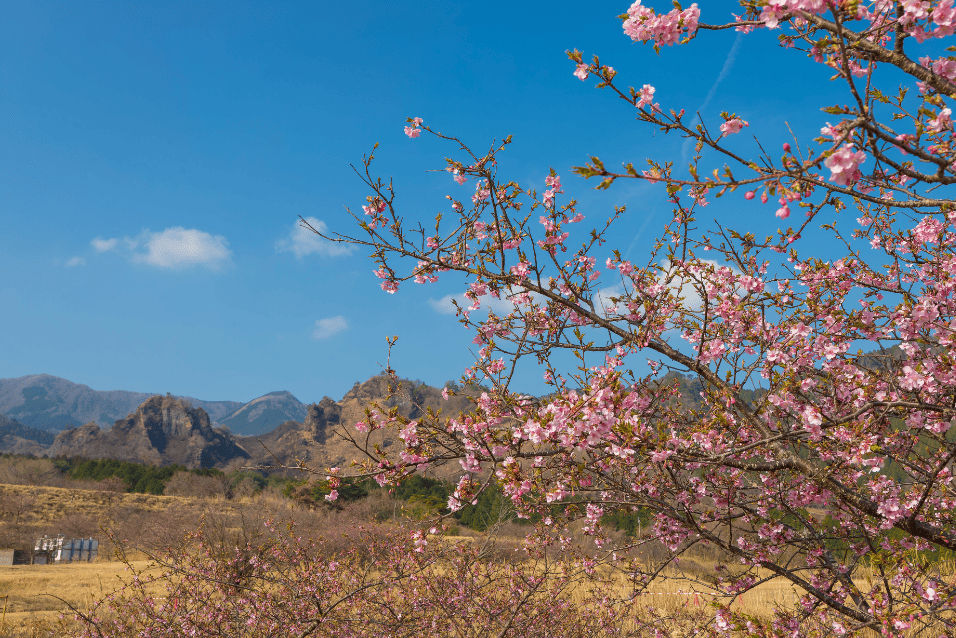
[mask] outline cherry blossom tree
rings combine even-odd
[[[564,196],[561,176],[552,169],[540,193],[499,175],[497,161],[511,137],[480,153],[415,117],[406,122],[407,143],[446,143],[454,155],[444,165],[460,189],[475,186],[471,196],[448,196],[447,208],[431,222],[403,217],[392,184],[374,176],[368,155],[359,174],[370,190],[357,232],[329,237],[371,248],[383,290],[394,294],[404,282],[428,283],[458,275],[466,288],[457,312],[481,350],[465,376],[487,385],[470,414],[407,417],[375,408],[350,436],[365,454],[362,472],[386,484],[435,465],[459,464],[463,475],[448,506],[455,510],[497,481],[521,515],[541,520],[528,542],[538,547],[564,543],[575,524],[594,537],[596,556],[628,574],[638,595],[669,574],[685,553],[707,545],[720,557],[707,591],[719,593],[708,631],[769,636],[849,635],[867,631],[953,633],[956,583],[939,558],[955,550],[953,473],[956,445],[950,426],[956,416],[956,253],[956,209],[949,188],[956,179],[951,102],[956,96],[956,58],[940,54],[956,24],[953,0],[860,1],[772,0],[740,2],[740,15],[706,24],[696,4],[662,13],[636,2],[622,15],[624,36],[656,47],[692,46],[711,31],[736,30],[756,39],[770,30],[792,54],[809,56],[832,74],[834,105],[823,105],[819,136],[784,144],[780,156],[755,151],[742,132],[755,133],[742,113],[689,115],[649,85],[625,89],[613,67],[572,50],[570,81],[595,79],[645,125],[689,139],[696,149],[687,171],[662,157],[613,171],[595,157],[574,172],[606,189],[619,180],[642,180],[665,189],[674,213],[646,263],[632,264],[610,243],[623,206],[605,223],[585,233],[577,202]],[[789,225],[764,239],[722,223],[697,222],[707,201],[722,195]],[[762,616],[748,616],[731,604],[736,597],[768,581],[785,581],[799,596]],[[541,399],[511,389],[517,367],[538,365],[553,392]],[[621,539],[602,524],[614,513],[648,516],[647,535]],[[635,551],[651,541],[667,545],[669,567],[635,559]],[[400,451],[374,446],[376,430],[397,429]],[[560,367],[568,352],[578,359],[577,369]]]

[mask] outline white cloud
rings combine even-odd
[[[104,252],[112,250],[116,247],[118,240],[115,238],[107,239],[103,239],[100,237],[95,237],[90,243],[93,248],[98,252]]]
[[[276,242],[276,252],[293,252],[299,259],[310,254],[317,253],[325,257],[334,257],[349,254],[355,249],[352,245],[334,242],[321,237],[297,221],[291,227],[288,237]],[[324,234],[328,234],[328,228],[326,224],[314,217],[308,217],[304,219],[314,228]]]
[[[348,323],[345,317],[341,316],[337,316],[316,320],[316,327],[313,333],[313,339],[324,339],[348,329]]]
[[[606,317],[615,309],[620,310],[611,299],[613,297],[622,298],[625,296],[623,286],[619,285],[615,285],[601,290],[594,294],[593,300],[596,309],[601,314]]]
[[[81,257],[74,257],[66,262],[65,266],[68,267],[82,266],[86,265],[85,259]]]
[[[462,295],[457,295],[449,294],[438,300],[429,298],[428,302],[434,310],[442,314],[456,314],[456,309],[453,303],[453,300],[457,300],[460,306],[467,307],[471,303]]]
[[[480,306],[477,312],[485,312],[490,309],[499,317],[511,313],[516,305],[502,291],[500,299],[489,295],[479,296]],[[454,315],[456,311],[453,301],[457,301],[460,307],[466,310],[473,304],[472,300],[467,298],[463,293],[457,295],[449,294],[437,300],[429,298],[428,302],[434,310],[442,314]],[[543,301],[537,293],[532,293],[532,298],[539,303]],[[520,294],[521,289],[514,288],[512,294]]]
[[[228,247],[228,241],[221,235],[214,236],[202,231],[180,227],[173,227],[157,233],[146,231],[141,235],[141,241],[126,240],[130,250],[141,243],[147,252],[132,255],[133,261],[164,268],[180,269],[195,266],[203,266],[214,270],[219,268],[230,260],[232,254]]]
[[[685,309],[695,311],[703,310],[703,300],[698,291],[699,283],[694,279],[676,276],[669,282],[669,287],[672,293],[684,298],[682,305]],[[715,268],[729,268],[735,277],[743,274],[732,264],[721,263],[715,260],[705,259],[698,258],[698,261],[712,266]],[[671,264],[669,260],[665,260],[661,262],[665,272],[660,280],[665,280],[669,273],[673,272]]]

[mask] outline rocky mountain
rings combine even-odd
[[[91,422],[107,425],[125,417],[153,395],[161,394],[120,390],[112,391],[95,391],[88,386],[46,374],[40,374],[14,378],[0,379],[0,412],[30,427],[57,431]],[[206,401],[188,397],[174,397],[188,401],[195,407],[204,409],[214,423],[227,418],[245,405],[240,401]],[[278,419],[258,431],[266,431],[285,420]]]
[[[373,401],[384,408],[398,407],[399,412],[410,418],[421,417],[423,409],[441,410],[444,417],[456,416],[470,409],[472,403],[464,396],[456,396],[444,401],[440,389],[407,381],[401,381],[401,393],[388,399],[388,378],[376,375],[364,383],[356,384],[338,403],[327,396],[317,404],[310,405],[305,420],[301,422],[288,421],[265,435],[236,438],[240,445],[249,452],[255,462],[263,466],[294,465],[297,461],[314,468],[346,465],[350,460],[361,457],[359,449],[344,434],[360,437],[353,424],[366,419],[365,410]],[[380,431],[371,434],[371,443],[379,443],[385,450],[396,443],[393,432],[384,433]],[[446,468],[436,468],[435,475],[457,475],[462,468],[456,463]]]
[[[304,413],[299,419],[288,419],[264,435],[238,436],[228,429],[215,426],[206,410],[183,399],[167,395],[149,397],[106,430],[94,422],[63,430],[49,443],[51,433],[37,431],[10,419],[0,421],[0,451],[92,458],[108,458],[160,465],[179,464],[189,467],[222,467],[239,459],[243,464],[274,467],[293,466],[300,462],[317,469],[344,464],[361,454],[347,435],[359,436],[353,425],[366,419],[365,410],[373,401],[385,409],[394,407],[410,418],[420,417],[423,410],[442,410],[443,416],[456,416],[472,407],[465,395],[443,400],[440,389],[408,381],[401,381],[401,393],[388,399],[388,378],[379,376],[354,386],[340,402],[326,397],[316,404],[305,406],[287,391],[271,393],[240,407],[225,418],[224,422],[251,429],[281,415]],[[371,441],[387,448],[396,443],[393,432],[377,431]],[[435,473],[454,474],[461,470],[457,463]],[[9,434],[4,437],[3,423],[10,422]],[[26,437],[31,432],[37,433],[32,441]]]
[[[283,465],[293,465],[300,461],[308,465],[321,466],[337,465],[347,460],[328,447],[329,440],[334,428],[342,423],[342,407],[329,397],[324,397],[319,403],[308,406],[306,417],[300,422],[289,420],[274,430],[261,436],[238,437],[238,441],[242,447],[250,453],[256,464],[268,466]]]
[[[307,407],[288,391],[277,391],[268,393],[245,404],[223,419],[219,420],[220,424],[229,428],[234,434],[250,436],[266,432],[287,421],[295,421],[302,422],[306,418],[308,411]]]
[[[51,456],[63,455],[91,458],[106,458],[160,465],[180,464],[190,468],[222,466],[235,459],[249,459],[249,454],[236,443],[235,437],[221,429],[213,427],[205,410],[200,407],[194,408],[186,401],[170,396],[155,396],[148,399],[127,417],[116,421],[111,429],[105,431],[92,422],[81,427],[66,430],[57,435],[47,454]]]

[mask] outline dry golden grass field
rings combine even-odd
[[[6,602],[6,612],[0,624],[0,636],[15,638],[26,637],[51,636],[72,626],[70,605],[85,612],[94,599],[121,588],[130,575],[122,561],[103,561],[88,563],[78,563],[63,565],[43,565],[0,567],[0,598],[0,602]],[[654,587],[655,594],[647,594],[635,603],[640,605],[651,604],[663,610],[676,612],[689,607],[706,606],[710,599],[705,595],[689,593],[690,587],[682,591],[676,585],[672,587]],[[744,596],[735,606],[746,612],[761,615],[770,613],[775,603],[793,603],[794,593],[787,585],[765,584]],[[140,571],[149,565],[148,561],[133,561],[133,567]],[[621,577],[619,594],[628,591],[628,583]]]
[[[163,528],[167,540],[194,528],[201,516],[232,507],[235,511],[268,510],[292,507],[287,498],[274,499],[263,494],[254,501],[227,503],[221,500],[106,492],[102,491],[0,484],[0,503],[8,503],[3,520],[10,521],[9,503],[29,499],[32,530],[44,529],[55,533],[63,521],[80,516],[103,526],[97,538],[105,538],[105,529],[125,529],[130,538],[142,538],[142,529]],[[112,555],[112,545],[101,540],[101,555],[95,562],[51,565],[0,566],[0,637],[18,638],[63,635],[75,626],[70,607],[86,611],[94,600],[122,588],[131,575],[125,564]],[[707,606],[711,600],[706,583],[713,566],[708,560],[699,558],[683,561],[688,579],[682,581],[678,572],[669,573],[672,579],[653,586],[649,592],[635,599],[632,604],[652,607],[675,615]],[[799,597],[793,587],[781,578],[763,584],[741,596],[732,606],[745,613],[767,617],[780,605],[792,607]],[[614,594],[627,598],[632,588],[622,574],[613,580]],[[131,556],[133,566],[138,572],[150,566],[144,555]],[[312,523],[317,533],[326,533],[331,519],[321,517]],[[475,542],[485,535],[450,537],[451,542]],[[517,538],[502,538],[511,553],[519,542]],[[951,576],[956,574],[956,566],[949,564],[941,571]],[[866,588],[867,575],[864,571],[859,583]],[[574,598],[583,598],[584,592],[573,591]]]
[[[0,567],[0,604],[4,605],[5,612],[0,621],[0,636],[14,638],[57,636],[76,626],[72,618],[71,606],[82,611],[88,610],[92,600],[122,588],[130,575],[125,564],[115,560],[100,560],[90,563],[78,563],[63,565],[41,565]],[[634,601],[639,606],[652,605],[661,612],[678,614],[695,608],[707,606],[711,599],[703,587],[688,585],[682,588],[677,582],[654,586],[651,592]],[[793,605],[798,596],[792,586],[782,580],[763,584],[741,596],[733,606],[741,611],[758,616],[770,616],[777,605]],[[617,594],[626,595],[630,588],[626,578],[620,577]],[[131,564],[137,571],[147,569],[150,562],[138,559]]]
[[[197,512],[207,508],[211,501],[174,496],[156,496],[148,494],[131,494],[69,488],[0,484],[0,503],[4,504],[4,519],[10,522],[18,503],[27,502],[23,515],[29,519],[28,534],[69,532],[63,526],[81,519],[90,530],[89,534],[101,540],[99,558],[92,562],[61,565],[30,565],[0,566],[0,610],[0,637],[41,636],[59,636],[71,622],[70,605],[82,610],[88,608],[91,601],[121,587],[129,574],[125,564],[112,556],[112,545],[105,540],[105,529],[119,529],[130,537],[145,528],[164,528],[172,535],[181,532],[185,523],[195,525]],[[149,564],[144,560],[133,561],[134,568],[143,569]]]
[[[124,493],[66,488],[0,484],[0,499],[23,497],[27,497],[33,500],[31,509],[36,513],[38,523],[53,523],[67,515],[84,515],[97,519],[103,517],[113,508],[126,507],[144,511],[163,511],[172,506],[180,505],[191,500],[182,497]]]
[[[93,600],[122,587],[129,573],[124,563],[117,561],[97,561],[90,563],[77,563],[61,565],[28,565],[0,568],[0,602],[5,605],[5,613],[0,623],[0,635],[5,637],[38,636],[53,636],[72,624],[70,606],[86,611]],[[134,561],[133,566],[138,569],[145,569],[149,564],[145,561]],[[61,621],[61,615],[66,617]]]

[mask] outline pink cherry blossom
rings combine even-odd
[[[640,92],[640,97],[636,105],[641,108],[649,106],[654,110],[659,110],[659,104],[652,104],[652,102],[656,89],[652,86],[648,84],[644,84]]]
[[[587,79],[589,75],[589,66],[585,64],[578,64],[573,74],[577,77],[582,81]]]
[[[664,15],[656,15],[653,10],[640,5],[642,1],[638,0],[631,5],[627,12],[628,17],[623,24],[624,31],[632,40],[645,42],[652,41],[658,45],[672,45],[678,43],[682,35],[691,35],[697,30],[700,12],[696,2],[687,9],[682,11],[675,9]]]
[[[927,124],[927,129],[933,133],[939,133],[946,130],[953,131],[953,123],[950,116],[951,116],[952,112],[950,108],[943,108],[935,118],[928,121]]]
[[[915,238],[919,241],[928,244],[935,244],[939,242],[939,236],[944,228],[943,223],[933,217],[927,216],[922,219],[916,227],[912,231]]]
[[[779,29],[782,59],[800,49],[800,64],[821,64],[835,87],[823,106],[835,121],[809,134],[770,122],[761,150],[787,135],[782,160],[727,145],[749,123],[728,114],[718,136],[704,135],[682,109],[660,111],[650,84],[632,92],[609,81],[601,87],[638,105],[637,123],[666,137],[700,142],[700,152],[685,158],[665,144],[606,166],[596,157],[574,171],[603,190],[636,178],[668,199],[674,215],[657,221],[659,234],[645,255],[628,251],[633,236],[632,207],[588,228],[565,225],[581,221],[585,205],[562,197],[561,179],[548,173],[544,189],[521,190],[494,160],[505,148],[474,152],[449,135],[449,164],[480,178],[471,209],[433,219],[398,212],[390,193],[373,180],[370,209],[387,199],[390,221],[359,227],[386,284],[457,274],[471,306],[458,313],[478,351],[465,376],[483,385],[469,412],[416,419],[382,409],[369,418],[368,429],[404,433],[390,450],[368,446],[358,473],[394,482],[426,466],[450,466],[461,478],[447,504],[453,509],[475,502],[486,488],[499,490],[519,515],[547,520],[527,540],[529,552],[568,549],[573,532],[596,544],[581,553],[580,569],[598,574],[602,555],[643,591],[667,575],[630,558],[636,543],[653,542],[667,562],[704,543],[725,558],[704,623],[717,633],[785,636],[884,631],[914,621],[944,627],[956,596],[920,557],[940,549],[955,550],[954,443],[945,434],[956,420],[956,238],[956,208],[945,187],[953,174],[955,145],[947,82],[956,76],[956,61],[925,56],[917,69],[892,53],[899,35],[914,52],[919,42],[949,34],[955,17],[952,0],[834,3],[817,0],[771,0],[742,4],[743,16],[710,25],[716,30]],[[623,19],[626,36],[659,48],[711,35],[701,30],[696,7],[658,13],[636,1]],[[697,215],[706,200],[741,188],[746,200],[777,200],[779,220],[799,212],[793,227],[766,234],[750,223]],[[799,595],[759,619],[739,611],[732,601],[768,576],[796,587]],[[525,366],[542,372],[550,393],[531,399],[513,389],[509,372]],[[880,584],[866,582],[860,570],[878,554],[894,558]],[[926,90],[912,105],[895,107],[899,74]],[[635,515],[643,527],[637,539],[607,533],[609,521]],[[872,85],[891,101],[870,110],[855,98]],[[479,314],[480,303],[495,293],[502,302]],[[861,172],[872,154],[873,175]],[[780,77],[795,76],[784,61]],[[479,198],[496,194],[494,208]],[[779,512],[798,512],[797,524]],[[605,82],[611,72],[595,63]]]
[[[857,167],[866,160],[866,154],[862,151],[857,151],[853,145],[847,144],[827,158],[824,163],[831,171],[831,181],[840,185],[847,186],[857,181],[862,175]]]
[[[743,127],[749,126],[748,123],[740,118],[734,118],[724,122],[724,123],[720,125],[720,131],[725,135],[738,134]]]

